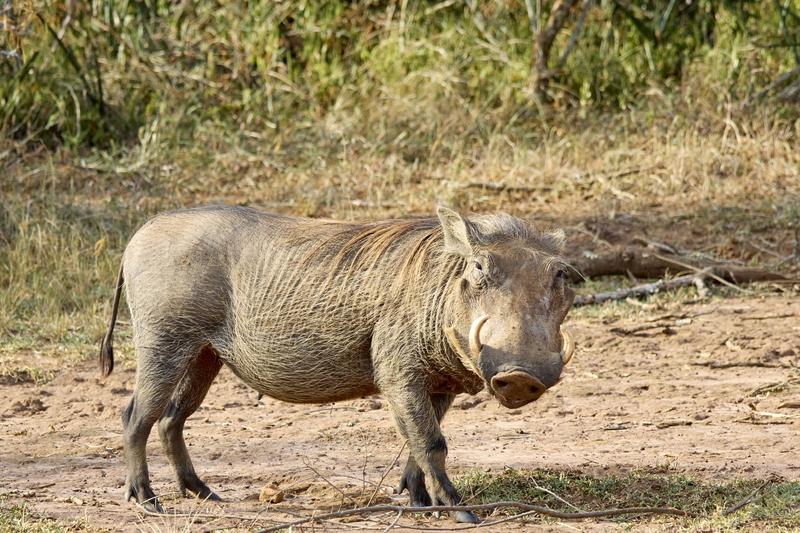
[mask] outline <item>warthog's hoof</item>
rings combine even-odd
[[[197,494],[196,493],[196,497],[204,501],[222,502],[222,498],[220,497],[214,492],[209,489],[207,493],[205,495]]]
[[[149,513],[153,513],[162,514],[164,513],[164,509],[156,498],[146,501],[140,504],[145,511]]]
[[[408,490],[409,494],[409,505],[412,507],[427,507],[432,505],[432,500],[425,486],[422,476],[408,475],[404,474],[399,485],[396,489],[396,494],[401,494],[404,490]]]
[[[222,502],[221,498],[204,483],[198,479],[196,479],[184,486],[181,491],[184,497],[193,497],[205,501]]]
[[[164,510],[155,494],[149,486],[149,485],[142,483],[135,484],[128,483],[125,493],[125,501],[129,501],[132,499],[147,512],[152,513],[164,513]]]
[[[467,511],[455,511],[452,516],[454,520],[458,523],[471,523],[475,524],[480,522],[478,516],[471,512]]]

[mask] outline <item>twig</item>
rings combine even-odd
[[[529,193],[548,192],[552,190],[551,187],[541,186],[543,187],[538,187],[518,185],[511,185],[500,183],[478,182],[471,182],[462,186],[463,189],[481,189],[498,192],[514,192]]]
[[[658,429],[666,429],[671,427],[680,426],[688,426],[692,425],[692,421],[686,420],[671,420],[673,421],[668,421],[657,423],[655,427]]]
[[[312,466],[308,462],[304,457],[303,461],[306,467],[308,468],[329,485],[341,495],[343,499],[347,499],[353,504],[357,503],[352,498],[348,496],[340,489],[328,479],[319,472]]]
[[[793,258],[790,256],[783,256],[776,252],[763,247],[757,244],[751,240],[744,241],[758,251],[765,253],[781,260],[781,264]]]
[[[673,246],[668,244],[650,240],[643,237],[633,237],[632,242],[639,244],[651,249],[660,251],[675,255],[679,255],[680,251]]]
[[[660,323],[642,325],[631,328],[614,327],[609,330],[611,332],[620,335],[628,336],[629,335],[634,335],[641,332],[656,329],[662,329],[667,333],[672,327],[680,325],[673,322],[674,323],[658,322]]]
[[[777,382],[770,383],[760,386],[748,393],[747,397],[753,397],[765,393],[780,391],[789,386],[796,384],[800,384],[800,378],[791,378],[786,380]]]
[[[382,484],[389,472],[397,461],[408,443],[405,440],[400,449],[395,457],[385,470],[373,493],[367,502],[367,506],[370,506],[375,497],[380,489]]]
[[[690,516],[688,512],[668,507],[636,507],[580,512],[563,512],[554,510],[547,507],[512,501],[496,502],[498,503],[458,506],[435,506],[415,507],[392,505],[378,505],[326,513],[274,526],[259,530],[258,533],[268,533],[312,522],[358,515],[364,515],[389,512],[410,513],[452,512],[459,511],[491,511],[500,508],[514,508],[551,517],[565,519],[579,519],[617,516],[635,514],[661,514],[679,516]]]
[[[393,529],[399,520],[402,516],[402,511],[398,511],[396,516],[392,522],[384,529],[384,533],[386,533]]]
[[[788,313],[786,314],[772,315],[760,316],[746,317],[742,317],[741,320],[768,320],[773,319],[790,318],[796,315],[792,313]]]
[[[757,409],[753,409],[751,414],[773,418],[790,419],[796,419],[800,418],[800,415],[792,415],[780,413],[774,413],[756,410]]]
[[[793,423],[787,420],[775,419],[759,419],[751,415],[737,419],[734,419],[734,422],[751,424],[754,425],[787,425]]]
[[[748,505],[770,484],[775,481],[775,478],[770,478],[763,483],[755,489],[745,498],[735,505],[729,508],[722,512],[722,516],[727,516],[732,514],[744,507]]]
[[[452,531],[469,530],[489,527],[500,524],[523,519],[524,518],[536,514],[534,510],[525,512],[498,519],[477,524],[467,524],[460,526],[449,526],[441,528],[426,526],[418,526],[404,525],[403,528],[406,529],[422,531]]]
[[[555,498],[559,501],[576,511],[580,512],[580,509],[560,496],[554,492],[550,490],[545,487],[540,486],[536,480],[532,479],[535,488],[550,495]]]
[[[743,367],[750,368],[786,368],[782,365],[774,365],[765,363],[758,361],[725,362],[714,361],[708,361],[704,362],[697,362],[689,363],[693,366],[702,366],[714,369],[723,369]]]

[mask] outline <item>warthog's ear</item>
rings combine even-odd
[[[474,234],[475,230],[471,224],[455,211],[439,205],[437,209],[437,214],[441,224],[443,232],[445,250],[450,253],[458,254],[468,258],[472,253],[472,245],[474,241]]]

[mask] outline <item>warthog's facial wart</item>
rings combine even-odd
[[[449,332],[448,339],[460,353],[469,354],[465,366],[480,374],[491,392],[507,408],[517,408],[536,400],[559,381],[563,368],[572,358],[575,346],[572,337],[562,326],[574,298],[573,292],[566,284],[566,265],[561,258],[564,237],[562,232],[539,233],[526,226],[501,227],[505,221],[509,226],[519,223],[516,219],[464,219],[452,211],[440,208],[439,216],[442,223],[447,249],[464,257],[464,267],[451,310],[451,327],[457,333]]]

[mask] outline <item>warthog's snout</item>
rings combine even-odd
[[[538,399],[545,391],[547,387],[538,379],[527,372],[516,370],[509,372],[501,372],[495,375],[491,380],[491,387],[500,403],[507,408],[518,408]]]
[[[489,381],[490,389],[501,404],[508,408],[518,408],[536,400],[543,395],[546,390],[559,382],[561,373],[564,367],[571,359],[576,345],[567,330],[560,328],[562,344],[560,352],[551,352],[537,356],[535,361],[520,364],[503,349],[494,347],[490,344],[484,345],[481,339],[481,334],[484,325],[488,320],[488,316],[483,315],[473,320],[469,334],[469,342],[472,358],[482,361],[483,374]]]

